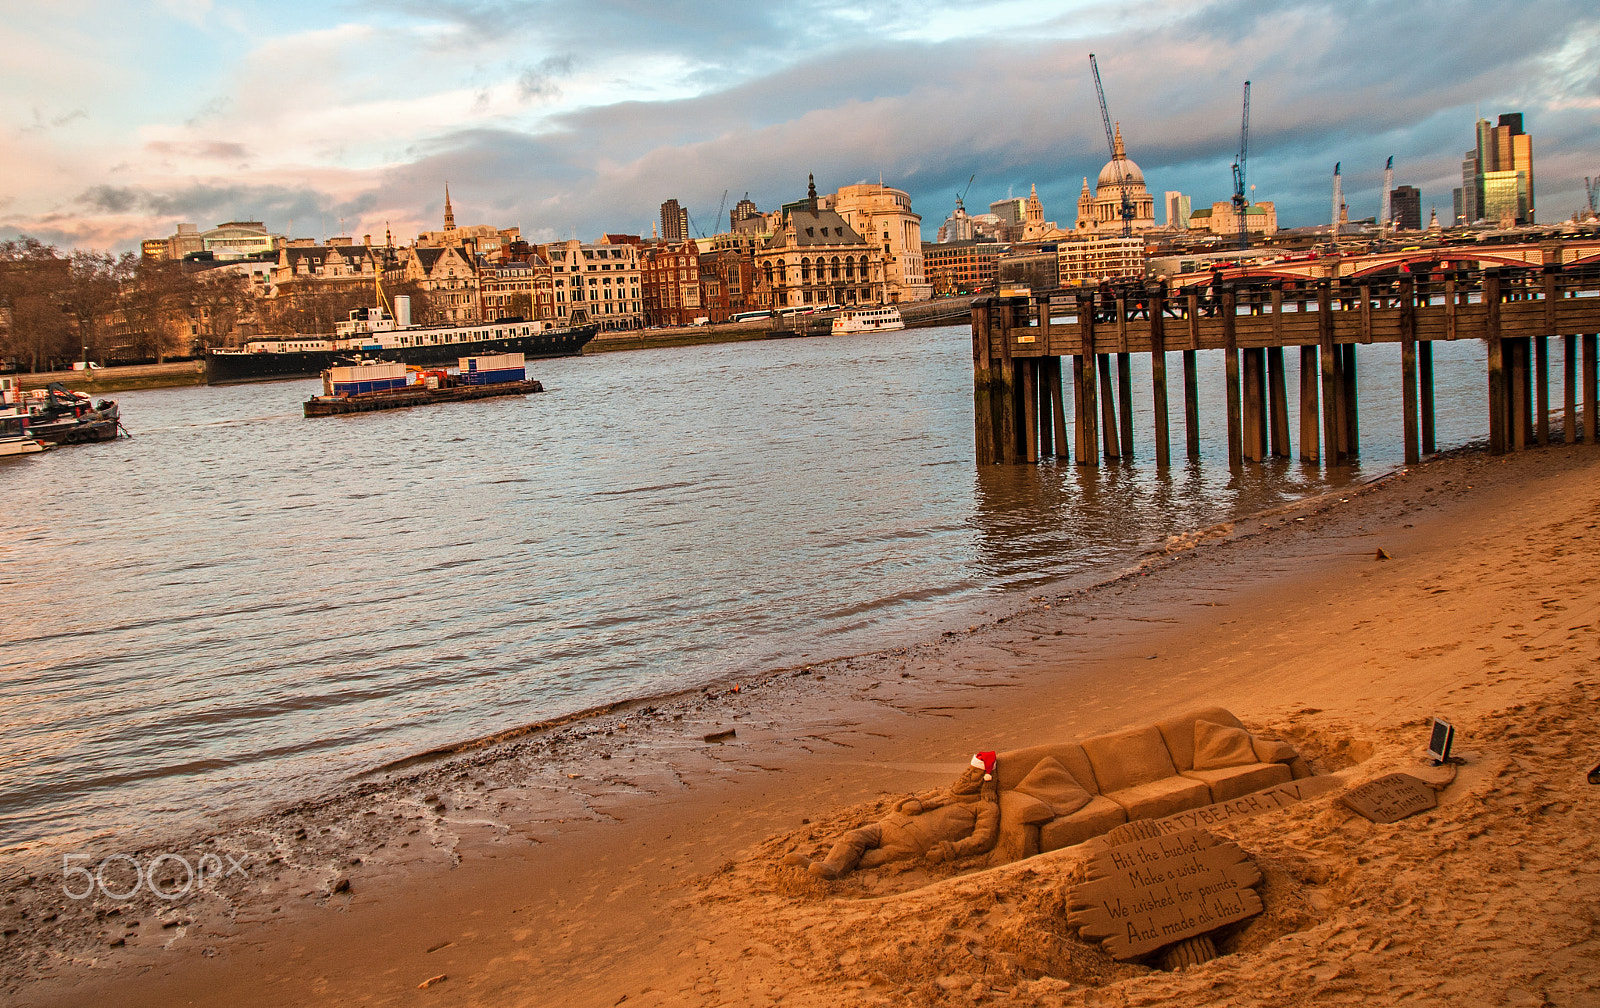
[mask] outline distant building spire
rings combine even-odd
[[[1120,123],[1116,123],[1115,129],[1113,147],[1113,159],[1126,159],[1125,146],[1120,131]]]
[[[808,173],[808,198],[810,206],[810,211],[815,212],[818,208],[818,197],[814,181],[814,175]]]
[[[444,225],[444,231],[450,231],[455,230],[456,226],[452,207],[449,195],[448,184],[446,181],[445,186]]]

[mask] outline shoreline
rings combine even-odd
[[[1144,714],[1230,693],[1247,724],[1299,728],[1312,714],[1296,715],[1223,673],[1240,661],[1228,623],[1196,617],[1196,610],[1253,602],[1258,617],[1276,604],[1275,585],[1303,593],[1330,579],[1387,575],[1407,564],[1406,539],[1428,539],[1433,550],[1454,537],[1443,514],[1470,514],[1479,501],[1600,474],[1588,446],[1557,446],[1499,459],[1464,450],[1236,521],[1227,531],[1157,545],[1141,564],[1117,576],[1027,602],[991,622],[914,646],[779,669],[731,687],[619,702],[598,715],[522,730],[512,739],[448,754],[194,839],[194,848],[237,856],[261,871],[187,902],[131,901],[57,907],[52,925],[13,945],[4,986],[38,1004],[67,1003],[104,988],[122,1003],[164,1003],[163,997],[227,988],[229,1003],[268,1003],[263,950],[305,945],[304,930],[388,949],[407,977],[434,953],[398,951],[424,923],[386,923],[385,908],[430,906],[446,920],[472,896],[498,905],[501,925],[479,943],[499,949],[529,918],[560,914],[505,894],[508,882],[566,900],[573,927],[606,937],[605,948],[625,948],[618,935],[666,926],[664,941],[698,947],[671,924],[696,905],[687,877],[722,878],[717,865],[809,817],[848,818],[898,774],[897,793],[940,785],[972,748],[1006,748],[1138,723]],[[536,991],[492,956],[466,970],[534,1004]],[[365,986],[356,976],[327,981],[345,995],[398,1003],[425,975],[402,986]],[[531,948],[518,960],[549,982],[572,952]],[[1028,686],[1079,699],[1067,715],[1018,696]],[[674,854],[642,870],[636,849],[675,835]],[[6,894],[43,918],[42,887],[10,883]],[[112,910],[141,919],[139,932],[113,949]],[[1328,549],[1379,536],[1399,563],[1380,564],[1372,550]],[[648,914],[607,912],[619,888],[643,898]],[[295,969],[328,972],[328,950]],[[1371,529],[1399,516],[1417,520],[1381,535]],[[817,989],[839,996],[843,970]],[[738,733],[723,744],[703,739],[730,726]],[[647,975],[642,950],[629,961],[635,977]],[[1516,486],[1494,475],[1515,466]],[[1104,681],[1106,667],[1120,668],[1125,678]],[[1185,657],[1177,671],[1165,654]]]
[[[19,386],[24,390],[41,389],[53,381],[78,391],[109,394],[113,392],[206,385],[204,359],[192,359],[159,364],[102,367],[94,371],[18,372]],[[584,353],[604,353],[664,347],[683,347],[769,339],[770,326],[764,320],[744,323],[720,323],[710,326],[600,332],[584,349]],[[961,319],[951,320],[942,317],[956,302],[969,303],[976,294],[908,303],[907,328],[962,324]],[[266,381],[290,381],[306,379],[262,379]]]

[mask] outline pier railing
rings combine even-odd
[[[1052,455],[1090,466],[1131,453],[1134,408],[1130,355],[1150,354],[1156,463],[1171,464],[1167,354],[1181,354],[1186,454],[1199,458],[1198,352],[1221,351],[1225,356],[1228,452],[1230,465],[1292,457],[1284,352],[1293,347],[1300,353],[1298,455],[1304,462],[1346,466],[1359,454],[1358,347],[1378,343],[1400,344],[1405,453],[1408,463],[1435,451],[1432,346],[1435,341],[1484,340],[1491,450],[1498,454],[1550,441],[1549,339],[1565,340],[1562,438],[1597,443],[1596,334],[1600,332],[1600,268],[1547,266],[1527,269],[1499,268],[1331,280],[1215,281],[1207,286],[1172,289],[1160,283],[979,299],[972,303],[975,440],[979,464],[1033,462]],[[1064,382],[1071,391],[1072,415],[1065,413]]]

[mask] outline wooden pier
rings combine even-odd
[[[1410,464],[1435,451],[1433,342],[1477,339],[1487,343],[1487,389],[1491,451],[1498,455],[1551,440],[1550,339],[1565,341],[1560,406],[1562,439],[1598,443],[1596,337],[1600,330],[1600,262],[1573,265],[1391,273],[1338,279],[1218,277],[1203,285],[1170,288],[1158,283],[974,300],[972,310],[976,458],[979,464],[1030,463],[1055,456],[1091,466],[1132,457],[1134,394],[1130,364],[1134,353],[1150,356],[1155,462],[1167,467],[1173,454],[1168,354],[1180,354],[1183,391],[1181,449],[1193,460],[1201,452],[1197,354],[1206,351],[1225,353],[1227,443],[1230,466],[1291,457],[1328,467],[1347,466],[1359,456],[1361,438],[1356,378],[1361,347],[1379,343],[1400,344],[1405,458]],[[1284,351],[1300,354],[1296,444],[1292,444]]]

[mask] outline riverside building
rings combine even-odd
[[[890,301],[884,266],[887,256],[880,245],[868,242],[838,211],[821,206],[813,179],[809,181],[807,199],[783,206],[781,226],[765,241],[756,254],[756,262],[775,309],[874,304]]]

